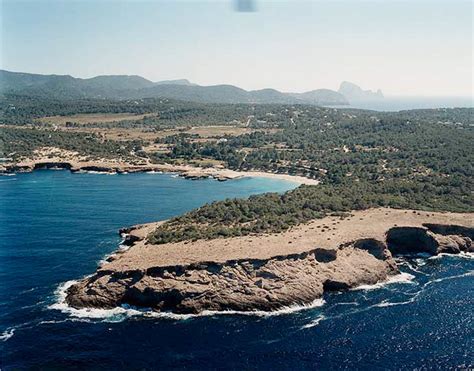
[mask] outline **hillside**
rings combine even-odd
[[[295,93],[291,95],[306,102],[311,104],[312,103],[322,102],[323,105],[331,105],[350,104],[346,97],[342,94],[329,89],[319,89],[301,93]]]
[[[75,78],[68,75],[44,75],[13,72],[0,70],[0,93],[12,93],[20,95],[60,99],[80,99],[89,98],[116,99],[169,98],[204,103],[254,103],[258,104],[271,103],[300,104],[313,104],[317,105],[334,104],[343,105],[348,103],[344,96],[334,91],[321,89],[299,94],[284,93],[273,89],[267,89],[248,91],[232,85],[199,86],[184,79],[153,82],[139,76],[116,75],[112,76],[99,76],[87,79]]]

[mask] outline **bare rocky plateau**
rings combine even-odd
[[[474,252],[474,214],[438,213],[380,208],[353,212],[351,218],[327,217],[294,228],[284,233],[151,245],[146,236],[160,223],[151,223],[122,230],[128,250],[119,250],[97,269],[96,273],[79,281],[68,289],[66,301],[72,307],[111,308],[125,304],[160,311],[179,313],[198,313],[206,310],[271,311],[297,304],[308,304],[321,297],[325,291],[345,290],[365,284],[375,284],[399,273],[393,255],[423,253],[434,255],[442,253],[457,254],[463,252]]]

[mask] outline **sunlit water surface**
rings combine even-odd
[[[39,171],[0,179],[0,369],[42,368],[99,368],[103,369],[186,368],[345,369],[377,369],[474,367],[474,260],[472,255],[410,258],[399,261],[403,274],[387,284],[367,287],[340,294],[330,294],[310,308],[290,308],[271,315],[210,314],[199,316],[156,316],[122,308],[112,311],[71,311],[61,303],[61,289],[65,283],[93,272],[101,259],[116,249],[120,242],[117,230],[123,226],[169,218],[211,201],[271,191],[282,192],[294,187],[292,183],[259,178],[241,179],[221,183],[211,180],[191,181],[163,174],[131,174],[127,175],[73,174],[66,171]]]

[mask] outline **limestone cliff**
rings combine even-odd
[[[147,243],[146,235],[156,225],[145,225],[127,230],[126,244],[133,246],[128,250],[114,255],[93,275],[68,288],[67,303],[76,308],[88,307],[111,308],[125,304],[178,313],[197,313],[208,310],[270,311],[295,304],[307,304],[321,297],[325,291],[344,290],[364,284],[375,284],[399,272],[391,254],[422,253],[436,254],[447,253],[474,252],[472,240],[474,232],[473,214],[418,213],[404,210],[375,209],[362,212],[354,212],[352,217],[336,222],[337,218],[324,218],[282,234],[167,244],[154,246]],[[334,225],[331,237],[318,227],[329,224]]]

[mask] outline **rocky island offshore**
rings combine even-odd
[[[400,273],[394,259],[395,255],[422,253],[432,255],[443,253],[454,254],[474,252],[474,214],[440,213],[382,208],[354,212],[345,216],[329,216],[297,226],[285,232],[214,239],[153,244],[153,232],[164,223],[153,223],[134,227],[121,231],[126,234],[125,244],[131,246],[126,250],[121,250],[108,258],[93,275],[83,279],[68,289],[66,300],[69,305],[76,308],[109,308],[126,305],[176,313],[198,313],[204,311],[274,311],[288,306],[309,304],[322,297],[324,292],[349,289],[362,285],[383,282]]]

